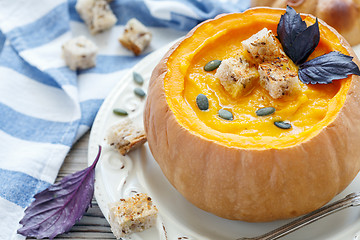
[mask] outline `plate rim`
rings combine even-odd
[[[90,132],[87,150],[88,150],[87,157],[87,165],[90,166],[93,162],[97,153],[98,152],[94,153],[93,147],[91,143],[95,142],[97,136],[96,129],[100,123],[103,115],[106,113],[106,107],[112,99],[116,97],[116,94],[122,86],[122,84],[130,78],[135,69],[138,69],[143,63],[148,61],[156,56],[161,55],[161,53],[165,54],[172,46],[184,37],[180,37],[160,48],[147,55],[132,67],[126,70],[127,71],[115,85],[105,98],[98,111],[94,119]],[[99,194],[99,190],[98,186],[102,180],[99,181],[99,178],[96,178],[98,172],[95,167],[95,177],[94,190],[94,196],[97,201],[102,198]],[[106,220],[109,222],[107,212],[105,208],[102,204],[98,204],[98,205]],[[101,149],[104,149],[103,145]],[[123,69],[119,71],[124,71]]]

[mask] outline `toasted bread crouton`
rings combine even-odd
[[[291,61],[287,58],[280,58],[275,61],[271,62],[263,63],[259,65],[258,69],[260,76],[260,83],[269,93],[271,97],[277,99],[282,97],[285,95],[289,95],[295,91],[300,88],[298,75],[296,71],[288,67],[289,61]]]
[[[278,39],[274,35],[271,30],[265,28],[263,29],[242,42],[243,47],[250,53],[257,63],[273,61],[278,57],[282,58],[286,56]]]
[[[136,55],[142,54],[140,53],[144,51],[144,49],[150,44],[152,37],[152,35],[149,29],[141,23],[141,22],[134,18],[131,18],[127,23],[125,27],[123,35],[119,38],[119,42],[125,47],[130,50]]]
[[[139,128],[134,125],[130,119],[127,119],[116,124],[112,126],[109,130],[107,137],[107,142],[117,150],[123,155],[125,155],[132,150],[135,149],[143,144],[148,140],[144,131],[144,130]]]
[[[254,82],[259,76],[257,69],[253,66],[250,66],[248,62],[239,56],[235,58],[229,58],[222,61],[215,74],[215,77],[217,77],[227,92],[234,98],[236,98],[242,95],[246,95],[249,91]]]
[[[98,47],[90,40],[83,36],[79,36],[68,41],[62,45],[62,49],[63,57],[67,66],[72,70],[83,69],[87,69],[96,66],[96,56],[98,51]]]
[[[91,33],[92,34],[96,34],[101,32],[112,27],[116,23],[117,19],[110,7],[108,3],[112,1],[98,0],[78,0],[75,7],[80,16],[84,21],[87,25]]]
[[[111,229],[117,239],[119,239],[128,235],[135,232],[140,232],[145,230],[155,225],[158,211],[156,207],[152,202],[151,198],[145,194],[141,193],[126,199],[122,199],[118,202],[112,203],[109,204],[109,218]]]

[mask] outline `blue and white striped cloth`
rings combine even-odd
[[[111,89],[129,69],[146,55],[179,37],[200,22],[224,12],[240,12],[249,6],[249,0],[120,0],[111,2],[111,7],[118,19],[116,26],[109,30],[92,37],[75,9],[76,0],[0,0],[0,174],[0,239],[25,239],[16,233],[25,208],[30,204],[33,195],[53,183],[64,158],[74,142],[90,128],[98,109]],[[61,45],[69,39],[81,35],[85,35],[95,42],[99,48],[96,68],[76,72],[68,69],[61,57]],[[136,57],[117,42],[126,22],[133,16],[149,27],[153,34],[151,46],[140,56]]]

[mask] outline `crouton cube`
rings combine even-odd
[[[63,54],[64,59],[68,67],[73,70],[80,69],[85,69],[93,67],[96,65],[96,57],[98,49],[96,45],[92,42],[83,36],[79,36],[68,41],[62,46]]]
[[[257,70],[254,66],[250,66],[247,61],[240,57],[234,58],[229,58],[222,61],[215,74],[215,75],[220,81],[222,85],[229,94],[234,98],[236,98],[240,96],[245,95],[250,91],[252,87],[254,82],[258,79],[259,75]]]
[[[267,62],[270,61],[274,61],[278,57],[282,58],[286,56],[278,39],[274,35],[271,30],[265,28],[263,29],[246,40],[242,41],[243,47],[250,53],[257,63]]]
[[[117,150],[123,155],[125,155],[132,150],[144,144],[147,140],[146,134],[145,134],[144,130],[134,125],[130,119],[127,119],[116,124],[112,126],[109,130],[107,137],[107,142]]]
[[[109,217],[111,229],[117,239],[119,239],[128,235],[135,232],[140,232],[145,230],[155,225],[158,211],[156,207],[152,202],[151,198],[146,194],[141,193],[126,199],[122,199],[118,202],[112,203],[109,204]]]
[[[92,34],[96,34],[101,32],[112,27],[116,23],[117,19],[113,13],[107,1],[103,0],[78,0],[75,7],[80,16],[84,21],[87,25],[91,33]]]
[[[296,91],[300,88],[299,79],[296,70],[292,70],[289,66],[289,58],[280,58],[276,61],[260,64],[258,69],[260,76],[260,83],[269,93],[272,98],[277,99],[282,97],[285,95],[289,95]]]
[[[132,51],[135,55],[139,55],[150,43],[152,38],[152,35],[148,28],[144,26],[141,22],[134,18],[131,18],[127,23],[125,27],[123,35],[119,38],[119,42],[126,48]]]

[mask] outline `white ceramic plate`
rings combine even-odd
[[[109,147],[104,140],[109,126],[125,118],[113,114],[112,110],[117,107],[125,109],[129,112],[129,116],[137,124],[142,125],[145,100],[138,97],[133,93],[134,88],[139,86],[132,81],[132,71],[140,73],[146,80],[142,88],[146,91],[151,74],[153,69],[171,45],[168,45],[146,57],[124,76],[106,99],[100,109],[93,125],[90,137],[88,159],[89,165],[94,161],[99,145],[103,146],[101,158],[96,168],[95,197],[104,215],[108,219],[108,209],[107,204],[132,195],[138,192],[149,193],[159,210],[159,216],[156,227],[152,228],[141,233],[134,234],[125,239],[141,239],[152,240],[167,239],[171,240],[194,239],[234,240],[240,237],[250,237],[259,235],[267,232],[284,224],[289,221],[278,221],[267,223],[250,223],[239,221],[226,220],[201,210],[190,203],[179,194],[170,184],[164,176],[152,156],[147,144],[135,151],[124,157]],[[309,239],[313,240],[328,239],[336,240],[355,239],[357,234],[360,230],[360,208],[349,208],[320,220],[297,231],[282,239],[302,240]],[[339,199],[352,192],[360,191],[360,176],[358,175],[351,185],[333,200]],[[359,46],[356,52],[360,52]]]

